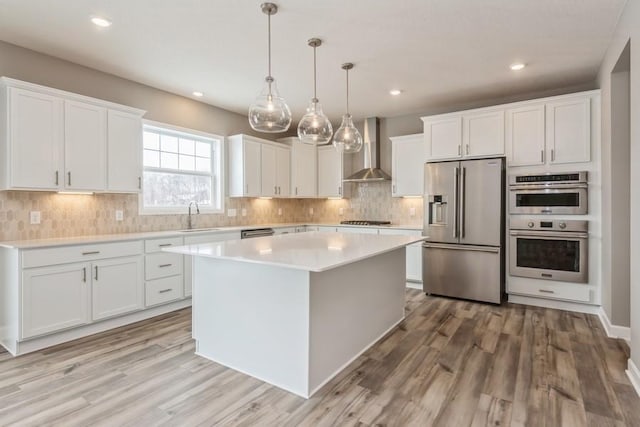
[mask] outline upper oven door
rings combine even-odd
[[[550,280],[584,283],[588,283],[588,234],[575,232],[543,232],[510,230],[510,254],[509,258],[510,274],[514,276],[529,277]]]
[[[509,206],[511,214],[573,214],[578,215],[587,214],[588,210],[587,201],[587,186],[574,186],[572,185],[567,187],[510,186]]]

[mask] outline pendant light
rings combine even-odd
[[[352,118],[349,112],[349,71],[355,66],[351,63],[344,63],[341,68],[346,71],[346,114],[343,115],[341,125],[335,133],[334,135],[333,144],[338,151],[345,153],[355,153],[360,151],[363,146],[363,139],[360,133],[354,125]]]
[[[316,60],[316,48],[322,44],[321,40],[317,38],[308,39],[308,45],[313,47],[314,65],[314,72],[313,76],[314,84],[314,92],[313,97],[310,102],[306,113],[299,122],[297,130],[299,140],[303,143],[315,145],[324,145],[330,142],[333,132],[333,128],[327,116],[323,113],[322,108],[317,97],[317,80],[316,75],[317,71]]]
[[[288,130],[292,120],[291,112],[286,102],[279,94],[275,80],[271,74],[271,15],[276,15],[278,8],[274,3],[263,3],[261,6],[262,12],[268,16],[268,73],[262,90],[254,102],[250,107],[248,115],[249,121],[252,128],[257,131],[268,133],[273,133],[284,132]]]

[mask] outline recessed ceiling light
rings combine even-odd
[[[518,71],[523,69],[525,68],[525,64],[523,63],[515,63],[510,66],[510,69],[514,71]]]
[[[204,94],[203,93],[198,91],[194,91],[192,94],[196,97],[203,97]]]
[[[401,94],[403,92],[399,89],[391,89],[389,93],[394,96],[397,96]]]
[[[112,25],[112,21],[108,19],[101,17],[97,16],[93,16],[92,18],[91,16],[91,22],[97,26],[102,27],[108,27]]]

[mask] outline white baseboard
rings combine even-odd
[[[512,303],[536,306],[539,307],[550,308],[569,311],[591,314],[598,314],[600,306],[576,303],[556,300],[509,294],[508,297],[508,302]]]
[[[613,325],[607,315],[604,309],[600,307],[597,313],[602,324],[607,334],[611,338],[618,338],[623,339],[629,343],[630,341],[630,328],[621,326]]]
[[[638,395],[640,396],[640,371],[633,361],[630,359],[628,359],[628,369],[625,371],[633,387]]]
[[[409,288],[413,289],[422,290],[423,288],[422,282],[418,282],[408,281],[406,283],[406,287]]]

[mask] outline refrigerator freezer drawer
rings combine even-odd
[[[502,271],[502,255],[499,247],[472,246],[425,243],[423,247],[423,291],[429,294],[439,295],[493,303],[500,304],[504,293],[504,285]]]

